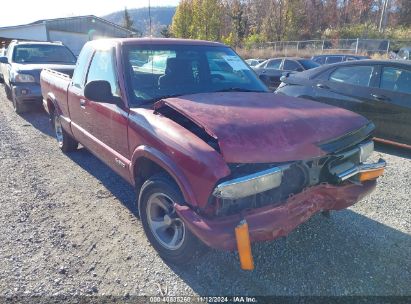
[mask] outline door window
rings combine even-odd
[[[312,61],[319,63],[320,64],[324,64],[324,57],[315,57],[311,59],[314,60]]]
[[[99,80],[104,80],[109,82],[111,86],[112,94],[115,96],[119,96],[119,90],[118,81],[116,76],[115,69],[114,56],[112,50],[97,50],[95,53],[91,63],[87,77],[87,83],[92,81]]]
[[[343,61],[343,58],[340,56],[329,56],[331,57],[327,57],[326,60],[326,64],[329,64],[341,62]]]
[[[77,87],[79,88],[83,88],[84,82],[84,77],[87,66],[88,63],[92,52],[92,48],[90,46],[86,45],[85,45],[79,55],[72,79],[72,84]]]
[[[266,67],[266,68],[273,69],[280,69],[280,64],[281,66],[282,59],[275,59],[277,60],[273,60],[269,61]]]
[[[404,93],[411,94],[411,71],[392,67],[384,67],[381,78],[380,88],[387,90]]]
[[[292,60],[285,60],[283,70],[292,71],[301,71],[303,70],[301,66],[296,62]]]
[[[330,76],[330,81],[341,83],[349,84],[366,87],[370,86],[370,82],[372,77],[373,71],[373,66],[350,66],[348,67],[341,67],[336,69]]]

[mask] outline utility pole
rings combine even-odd
[[[379,27],[379,32],[384,32],[384,30],[387,24],[388,15],[387,10],[389,0],[384,0],[383,7],[382,5],[382,10],[380,18]]]
[[[152,24],[151,9],[151,2],[152,1],[148,0],[148,4],[149,20],[149,33],[150,33],[149,37],[152,38]]]

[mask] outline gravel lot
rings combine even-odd
[[[348,210],[332,213],[329,219],[318,214],[287,237],[273,242],[253,245],[256,267],[255,272],[245,272],[240,269],[236,254],[211,250],[191,265],[177,267],[168,265],[161,260],[147,241],[136,213],[133,189],[94,156],[84,149],[68,155],[62,154],[52,136],[47,117],[40,109],[21,117],[15,114],[0,84],[0,296],[33,295],[159,295],[159,287],[168,288],[169,295],[396,295],[411,295],[411,153],[380,145],[374,157],[383,157],[389,164],[386,174],[380,181],[377,190],[369,197]]]

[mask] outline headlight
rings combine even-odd
[[[27,74],[15,74],[14,77],[14,82],[21,82],[26,83],[35,82],[35,80],[34,76]]]
[[[360,162],[362,163],[366,161],[372,154],[374,150],[374,143],[375,142],[371,141],[364,144],[359,145],[360,151]]]
[[[218,185],[215,189],[213,193],[214,196],[225,199],[236,199],[249,196],[269,190],[280,186],[282,179],[282,169],[277,167],[262,171],[225,182]]]

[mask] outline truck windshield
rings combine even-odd
[[[13,54],[13,62],[20,63],[47,63],[70,64],[76,64],[76,58],[66,46],[60,45],[36,44],[31,45],[27,44],[23,44],[15,47]]]
[[[166,97],[197,93],[230,91],[267,92],[268,90],[244,61],[231,49],[227,47],[180,45],[175,46],[160,45],[156,46],[126,46],[125,59],[126,71],[130,98],[134,106],[154,102]]]

